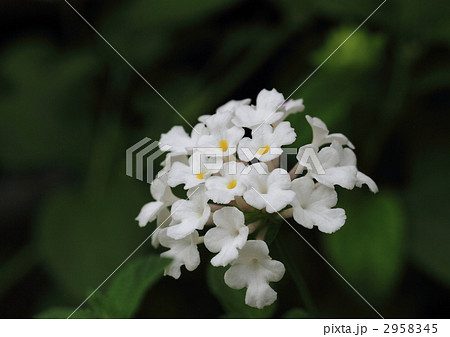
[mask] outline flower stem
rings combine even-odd
[[[252,209],[252,207],[246,203],[242,196],[236,196],[235,198],[236,204],[240,209],[244,211],[248,211]]]
[[[293,280],[296,285],[301,298],[308,312],[314,316],[316,312],[316,308],[311,297],[305,281],[301,275],[295,263],[288,252],[286,252],[283,246],[278,240],[274,240],[275,247],[283,261],[286,265],[286,268]]]
[[[292,207],[287,209],[286,209],[280,212],[280,215],[284,218],[291,218],[293,215],[293,209]]]
[[[259,231],[256,237],[256,240],[264,240],[268,229],[268,227],[265,227]]]
[[[250,223],[247,227],[249,228],[249,234],[251,234],[257,229],[261,222],[260,220]]]

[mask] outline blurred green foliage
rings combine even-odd
[[[363,294],[370,292],[373,296],[374,304],[383,303],[392,293],[403,271],[405,252],[406,226],[402,206],[395,194],[384,190],[375,196],[369,194],[365,191],[352,191],[353,193],[346,193],[340,200],[340,206],[345,209],[348,219],[345,226],[335,234],[323,237],[324,248],[331,260],[332,265],[343,274],[354,287]]]
[[[0,189],[1,201],[0,316],[11,317],[65,317],[151,233],[151,228],[139,229],[133,219],[150,196],[147,185],[125,175],[125,149],[146,136],[156,140],[174,124],[188,126],[63,1],[26,1],[1,3],[0,18]],[[448,184],[448,114],[450,83],[450,43],[449,6],[443,1],[402,0],[385,3],[292,97],[304,99],[307,113],[325,120],[332,132],[344,132],[356,146],[360,170],[375,178],[381,193],[373,197],[368,190],[340,192],[339,206],[347,209],[348,223],[332,236],[297,228],[386,317],[445,317],[450,313],[447,305],[450,293]],[[98,2],[73,1],[73,5],[191,124],[229,99],[254,98],[261,88],[276,88],[287,96],[309,76],[382,1],[219,0],[205,1],[170,0]],[[243,291],[230,290],[221,280],[224,270],[208,268],[207,252],[202,252],[202,266],[193,273],[184,273],[179,281],[159,277],[164,264],[148,254],[155,251],[147,243],[101,290],[73,317],[374,317],[374,313],[283,223],[276,239],[293,260],[277,289],[279,301],[263,312],[243,306]],[[302,113],[289,118],[298,133],[297,146],[307,143],[312,136]],[[305,284],[316,307],[314,314],[306,309]],[[277,251],[271,247],[272,257],[281,259]],[[296,282],[296,273],[305,278],[303,283]]]
[[[154,255],[152,256],[145,256],[131,261],[119,271],[109,285],[105,287],[107,291],[102,290],[92,293],[92,297],[89,297],[89,301],[83,309],[74,310],[78,308],[59,308],[51,309],[42,313],[37,316],[39,318],[121,318],[131,318],[137,309],[145,293],[155,282],[161,278],[164,268],[171,262]],[[90,293],[85,296],[90,296]]]

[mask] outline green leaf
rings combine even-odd
[[[35,318],[46,319],[66,319],[70,316],[70,318],[73,319],[99,318],[91,310],[83,309],[79,309],[71,316],[75,308],[68,308],[62,307],[60,308],[53,308],[45,311],[35,316]]]
[[[306,311],[304,309],[298,308],[294,308],[290,310],[283,315],[283,318],[290,319],[300,319],[311,318],[310,314]]]
[[[123,174],[118,177],[114,177],[114,182],[109,185],[104,194],[98,194],[93,191],[86,193],[66,188],[56,191],[48,196],[41,206],[37,221],[37,240],[39,252],[48,269],[53,275],[59,288],[76,302],[85,298],[87,289],[93,289],[109,275],[150,233],[151,228],[139,229],[134,219],[138,213],[141,206],[149,199],[148,190],[141,182],[130,179]],[[140,255],[146,247],[142,247],[135,255]]]
[[[450,181],[448,173],[449,161],[446,148],[437,148],[432,152],[428,152],[418,157],[417,162],[413,165],[414,171],[411,179],[412,183],[407,190],[406,196],[409,218],[412,256],[416,265],[438,280],[450,286],[450,270],[448,260],[449,253],[450,231],[449,221],[450,215],[448,204],[448,188],[450,185]]]
[[[384,302],[392,292],[402,272],[404,262],[405,238],[405,221],[402,206],[396,195],[387,191],[382,191],[375,196],[366,190],[354,190],[346,193],[341,193],[339,207],[346,209],[347,219],[346,224],[337,232],[328,236],[323,236],[323,244],[333,266],[358,290],[373,301]]]
[[[167,259],[162,259],[157,255],[143,257],[127,262],[122,269],[117,272],[112,278],[109,285],[105,284],[106,291],[99,290],[85,303],[83,308],[75,310],[77,308],[53,308],[43,312],[35,317],[40,318],[79,318],[131,318],[139,306],[145,293],[149,289],[162,277],[164,268],[171,262]]]
[[[215,267],[211,266],[208,266],[207,275],[208,284],[211,291],[219,301],[226,312],[226,318],[268,318],[272,316],[276,308],[276,303],[262,309],[253,308],[245,304],[245,296],[246,288],[239,290],[232,289],[227,286],[224,281],[224,275],[227,268],[221,267]]]
[[[112,280],[110,285],[105,293],[100,295],[95,294],[92,299],[93,300],[91,304],[96,312],[101,312],[107,318],[131,318],[138,308],[144,295],[163,275],[164,268],[170,263],[170,260],[160,258],[159,256],[154,255],[152,256],[146,256],[126,263],[123,267]]]

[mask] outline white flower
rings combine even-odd
[[[169,275],[176,279],[180,278],[181,272],[181,266],[185,265],[185,266],[188,271],[192,271],[196,269],[200,263],[200,257],[197,246],[199,236],[197,232],[195,231],[189,235],[182,239],[176,240],[167,236],[167,229],[163,229],[160,235],[160,239],[161,245],[171,249],[161,254],[161,257],[171,258],[173,260],[169,266],[164,270],[164,275]]]
[[[163,209],[173,204],[178,198],[174,196],[170,188],[167,184],[167,175],[164,175],[159,178],[155,179],[151,184],[150,188],[151,194],[155,201],[145,204],[142,208],[139,214],[136,218],[138,222],[140,227],[144,227],[149,222],[153,222],[158,216],[158,223],[164,221],[164,219],[159,219],[159,215]]]
[[[246,186],[242,179],[241,174],[245,167],[244,163],[228,162],[223,165],[223,168],[220,172],[221,176],[212,176],[208,178],[205,184],[207,190],[206,194],[213,202],[221,204],[226,204],[233,200],[237,196],[242,196],[246,190]]]
[[[247,226],[244,223],[244,214],[235,207],[225,207],[218,210],[213,214],[213,221],[216,227],[211,229],[205,234],[204,243],[208,250],[214,253],[218,253],[211,261],[212,266],[225,266],[238,258],[238,249],[241,249],[246,243],[249,230]]]
[[[313,138],[312,145],[319,147],[325,144],[331,143],[335,141],[342,145],[346,145],[353,149],[354,149],[353,144],[349,141],[347,137],[340,133],[329,134],[329,131],[326,125],[323,121],[316,117],[310,117],[309,115],[305,115],[306,118],[312,129],[313,133]]]
[[[344,225],[346,218],[344,210],[336,207],[337,201],[336,184],[349,189],[367,184],[371,191],[378,192],[377,186],[371,178],[358,171],[353,146],[344,134],[330,134],[327,127],[320,119],[305,116],[313,131],[312,143],[301,147],[297,155],[299,162],[289,173],[280,167],[279,157],[283,152],[282,147],[294,143],[297,136],[290,123],[284,120],[290,115],[304,110],[303,99],[284,101],[284,96],[274,89],[270,91],[264,89],[258,95],[255,105],[250,105],[251,100],[230,101],[217,109],[215,114],[202,116],[190,135],[180,126],[174,127],[161,136],[160,150],[167,152],[163,167],[151,185],[151,194],[155,200],[144,205],[136,219],[141,227],[155,220],[157,227],[151,237],[152,245],[156,247],[160,244],[169,249],[160,256],[173,259],[163,273],[179,279],[183,264],[190,272],[200,265],[199,245],[203,243],[210,252],[215,254],[211,260],[213,267],[232,265],[224,275],[225,283],[232,288],[239,289],[246,287],[245,303],[259,309],[272,304],[278,296],[269,283],[279,281],[285,273],[284,264],[271,259],[266,241],[273,239],[268,227],[273,222],[271,213],[280,212],[282,216],[288,216],[307,228],[317,227],[322,232],[333,233]],[[182,201],[174,196],[170,188],[181,184],[187,190],[188,198]],[[293,181],[291,177],[304,172],[304,176]],[[257,240],[249,240],[249,233],[253,233]],[[247,130],[252,135],[243,138]],[[246,226],[245,219],[251,220]]]
[[[167,227],[168,227],[172,220],[170,211],[167,207],[163,207],[160,211],[157,217],[156,228],[151,235],[151,243],[154,248],[158,248],[158,247],[160,243],[160,235],[163,229]]]
[[[189,200],[179,200],[173,204],[171,212],[172,221],[167,229],[167,235],[172,238],[176,239],[180,239],[185,237],[193,232],[197,229],[201,230],[207,222],[209,218],[211,210],[207,202],[208,200],[205,194],[205,190],[203,186],[202,186],[188,190]]]
[[[174,187],[183,184],[186,190],[204,183],[208,177],[215,173],[219,172],[219,169],[209,169],[207,165],[216,163],[216,157],[204,157],[204,156],[196,158],[195,159],[195,155],[189,158],[189,165],[182,162],[177,162],[173,163],[171,168],[168,174],[168,182],[169,186]],[[195,164],[198,164],[199,170],[195,169]],[[200,161],[200,163],[194,163],[194,159]]]
[[[236,126],[231,123],[232,115],[225,113],[217,114],[210,117],[205,121],[208,130],[210,134],[201,136],[198,143],[198,147],[203,148],[219,148],[225,156],[236,153],[237,145],[244,135],[245,132],[243,128]]]
[[[241,106],[245,105],[249,105],[251,101],[251,99],[244,99],[242,100],[232,100],[221,106],[216,110],[216,113],[219,114],[226,113],[231,115],[234,117],[236,109]],[[203,115],[198,118],[199,122],[205,123],[208,118],[212,116],[210,115]]]
[[[315,171],[314,169],[309,171],[310,175],[319,182],[331,188],[335,185],[338,185],[347,189],[353,189],[355,185],[357,172],[356,163],[356,157],[353,151],[349,148],[343,148],[335,139],[330,146],[322,148],[318,153],[318,159],[325,172],[324,174]]]
[[[250,205],[258,209],[262,209],[265,208],[268,213],[273,213],[281,210],[291,202],[295,196],[295,194],[291,189],[291,182],[289,174],[284,169],[278,168],[268,174],[268,167],[263,163],[258,163],[249,166],[249,168],[253,168],[247,175],[243,176],[248,189],[243,196],[244,200]],[[265,172],[267,174],[262,174],[261,172]]]
[[[166,175],[170,170],[174,162],[180,162],[186,165],[190,165],[189,164],[188,156],[183,154],[179,155],[174,154],[170,154],[165,157],[165,158],[161,163],[162,169],[158,172],[157,177],[161,177],[162,175]]]
[[[258,127],[262,124],[272,124],[278,121],[283,117],[284,113],[283,111],[278,111],[284,100],[284,96],[274,89],[270,91],[264,89],[257,95],[256,106],[241,106],[236,109],[236,116],[232,121],[238,126],[253,128]]]
[[[318,154],[319,161],[325,171],[324,175],[314,170],[310,170],[309,173],[312,177],[322,184],[331,188],[335,185],[338,185],[347,189],[352,189],[356,186],[360,188],[363,184],[367,184],[371,191],[375,193],[378,191],[377,186],[373,180],[364,174],[358,171],[356,166],[357,162],[355,153],[349,148],[343,148],[339,141],[333,140],[330,146],[321,149]]]
[[[245,303],[250,306],[255,307],[260,309],[273,303],[277,297],[277,293],[269,286],[269,282],[276,282],[282,279],[286,269],[282,263],[271,259],[269,255],[269,250],[266,243],[260,240],[249,240],[244,247],[240,250],[238,259],[232,263],[231,267],[225,274],[224,278],[227,285],[234,289],[240,289],[247,287],[245,299]]]
[[[284,111],[284,114],[283,119],[284,119],[290,115],[293,114],[304,111],[305,107],[303,103],[303,99],[299,99],[293,100],[295,99],[290,99],[283,104],[282,105],[279,110]]]
[[[291,126],[289,122],[282,122],[274,128],[268,124],[264,124],[259,128],[252,132],[252,138],[243,138],[239,144],[239,158],[244,161],[250,161],[254,158],[264,162],[271,161],[282,154],[281,146],[292,144],[296,138],[295,130]]]
[[[313,180],[309,177],[302,177],[292,181],[292,190],[296,193],[294,200],[290,203],[293,207],[293,217],[296,222],[307,228],[313,228],[313,226],[317,226],[319,230],[325,233],[332,233],[336,231],[344,225],[346,218],[345,211],[339,208],[333,209],[337,202],[337,194],[334,189],[320,184],[315,185]]]
[[[219,107],[216,111],[216,113],[220,114],[223,113],[229,113],[234,114],[237,108],[239,108],[241,106],[249,105],[251,101],[251,99],[245,99],[241,100],[231,100],[225,104]]]
[[[169,132],[162,134],[159,144],[160,149],[168,145],[170,146],[170,155],[174,156],[182,154],[187,154],[191,153],[193,148],[196,147],[199,139],[202,135],[206,135],[208,131],[203,123],[198,123],[191,132],[191,136],[188,135],[182,126],[174,126]]]
[[[369,177],[363,173],[359,171],[357,173],[356,180],[356,184],[354,184],[358,187],[362,187],[363,184],[366,184],[373,193],[377,193],[378,192],[378,188],[375,182]]]

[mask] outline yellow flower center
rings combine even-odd
[[[234,178],[232,181],[231,180],[227,186],[227,189],[232,189],[236,187],[237,183],[237,182]]]
[[[219,145],[223,152],[226,152],[228,149],[228,144],[226,140],[223,140],[219,142]]]
[[[265,146],[260,148],[257,152],[258,155],[263,155],[267,153],[269,151],[270,147],[267,145]]]
[[[202,172],[196,175],[197,180],[198,179],[204,179],[203,174],[204,176],[204,172]]]

